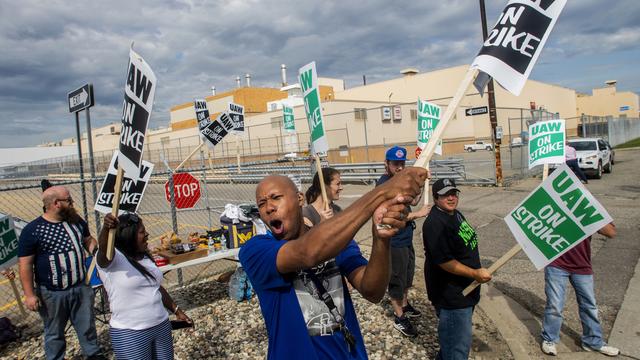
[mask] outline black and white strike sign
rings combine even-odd
[[[146,131],[153,105],[156,85],[156,77],[149,65],[145,62],[143,58],[131,49],[129,57],[129,62],[126,81],[122,116],[121,120],[122,126],[120,138],[118,162],[127,176],[134,178],[138,176],[139,170],[141,163]]]
[[[228,103],[228,113],[230,117],[233,122],[233,132],[244,132],[244,106],[233,103]]]
[[[200,131],[201,136],[207,141],[209,146],[213,147],[222,141],[222,140],[229,132],[233,130],[233,123],[231,119],[227,113],[223,112],[217,117],[215,121],[211,121],[202,129]]]
[[[69,112],[74,113],[90,107],[94,105],[93,87],[92,84],[86,84],[81,87],[73,91],[68,94]]]
[[[202,99],[197,99],[194,101],[194,105],[196,116],[198,123],[199,130],[201,130],[207,126],[211,122],[206,100]]]
[[[122,180],[122,190],[119,209],[119,216],[125,212],[136,212],[139,206],[147,185],[149,181],[155,164],[143,160],[138,173],[134,178],[126,174]],[[115,151],[110,163],[107,174],[104,180],[94,208],[95,210],[105,214],[110,213],[112,209],[114,195],[114,191],[117,174],[118,151]]]
[[[465,112],[466,116],[470,116],[486,114],[488,113],[488,108],[487,106],[484,106],[480,107],[475,107],[466,109]]]
[[[562,10],[566,4],[566,0],[510,0],[500,16],[496,24],[489,34],[472,65],[496,79],[505,89],[518,97],[542,49]]]

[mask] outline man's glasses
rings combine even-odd
[[[56,201],[60,201],[58,202],[64,201],[71,205],[72,204],[74,203],[74,200],[70,197],[63,199],[56,199]]]
[[[126,221],[130,224],[137,224],[141,221],[140,220],[139,216],[135,213],[128,213],[126,214],[127,218]]]

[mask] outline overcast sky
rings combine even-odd
[[[72,1],[0,0],[0,147],[23,147],[75,136],[75,126],[72,114],[68,113],[67,93],[87,82],[93,82],[96,104],[91,110],[93,128],[120,120],[129,44],[135,40],[135,49],[153,68],[159,81],[150,127],[168,126],[170,107],[209,95],[212,84],[220,93],[235,87],[235,76],[251,73],[253,86],[280,86],[280,64],[287,64],[289,82],[293,84],[298,67],[315,60],[320,76],[345,79],[347,88],[361,85],[364,73],[369,83],[397,77],[402,67],[416,67],[422,72],[471,62],[481,45],[481,31],[478,0],[443,1],[394,1],[380,0],[358,1],[134,1]],[[640,0],[569,0],[530,78],[587,92],[610,79],[618,79],[618,90],[640,92]],[[507,0],[486,0],[489,27],[495,22]]]

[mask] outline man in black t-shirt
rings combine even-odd
[[[477,288],[465,297],[461,292],[474,280],[484,283],[491,279],[491,275],[481,265],[477,245],[477,236],[475,230],[470,226],[461,212],[457,210],[459,189],[457,189],[453,179],[440,179],[431,186],[435,205],[423,224],[423,237],[425,253],[425,275],[428,297],[435,308],[439,319],[438,332],[440,348],[437,359],[468,359],[472,336],[472,316],[474,309],[480,298],[480,287]]]

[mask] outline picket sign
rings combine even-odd
[[[155,91],[157,84],[154,72],[146,61],[134,51],[132,42],[129,54],[129,60],[127,68],[127,78],[125,84],[123,111],[121,122],[121,132],[118,157],[118,169],[114,191],[114,199],[111,213],[114,217],[118,216],[122,187],[122,182],[125,170],[133,178],[138,176],[142,160],[146,131],[154,103]],[[113,259],[116,228],[109,229],[106,254],[108,261]]]
[[[17,303],[20,311],[24,318],[25,317],[27,316],[21,297],[14,278],[10,278],[9,280]]]
[[[495,262],[487,269],[490,275],[492,274],[502,267],[504,264],[516,255],[522,250],[522,246],[518,243],[506,253]],[[481,284],[474,280],[472,283],[463,290],[463,296],[466,296],[477,287],[477,286]],[[544,164],[542,183],[547,179],[549,172],[549,164]]]
[[[315,61],[300,68],[298,74],[298,78],[303,94],[305,108],[305,112],[308,122],[311,141],[311,145],[313,152],[325,210],[329,209],[328,199],[324,182],[320,159],[318,154],[328,152],[328,143],[323,122],[322,108],[320,99],[317,74]]]

